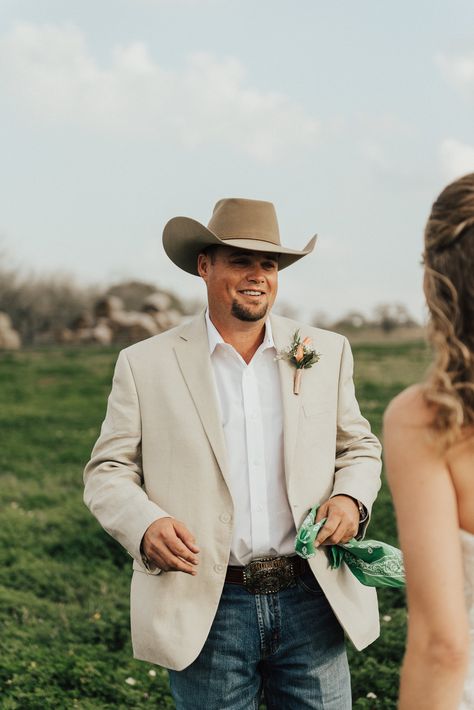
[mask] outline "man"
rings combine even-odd
[[[294,555],[295,534],[310,507],[319,502],[318,520],[327,517],[317,542],[331,544],[363,534],[380,484],[380,446],[357,407],[352,378],[352,356],[344,337],[270,314],[277,292],[278,272],[312,251],[315,237],[302,252],[281,247],[276,216],[272,203],[242,199],[219,200],[208,227],[186,217],[173,218],[165,227],[163,241],[167,254],[179,268],[202,277],[207,289],[208,308],[191,322],[126,349],[119,354],[105,421],[85,472],[85,502],[103,526],[134,558],[131,597],[132,637],[135,657],[170,668],[171,689],[178,709],[209,710],[256,708],[263,688],[268,709],[317,708],[344,710],[351,707],[350,682],[342,630],[362,649],[377,637],[379,628],[375,590],[364,587],[344,567],[331,571],[323,545],[309,564]],[[321,359],[303,372],[299,392],[295,395],[293,363],[276,355],[290,346],[298,328],[302,338],[312,338]]]

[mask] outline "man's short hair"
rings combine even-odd
[[[219,245],[209,245],[200,252],[201,253],[210,258],[211,263],[213,264],[215,263],[216,255],[216,251]]]

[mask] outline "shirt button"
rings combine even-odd
[[[224,565],[220,564],[215,564],[214,567],[214,571],[217,573],[221,573],[223,572],[225,568]]]
[[[231,520],[231,515],[228,513],[222,513],[219,517],[220,521],[223,523],[229,523]]]

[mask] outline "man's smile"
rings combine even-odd
[[[247,289],[245,290],[241,290],[238,292],[251,297],[259,297],[265,294],[265,292],[260,290],[253,290]]]

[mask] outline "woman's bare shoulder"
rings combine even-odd
[[[384,428],[399,427],[422,427],[427,426],[431,423],[433,415],[433,410],[426,401],[424,395],[424,388],[422,384],[415,384],[400,392],[389,404],[384,415]]]

